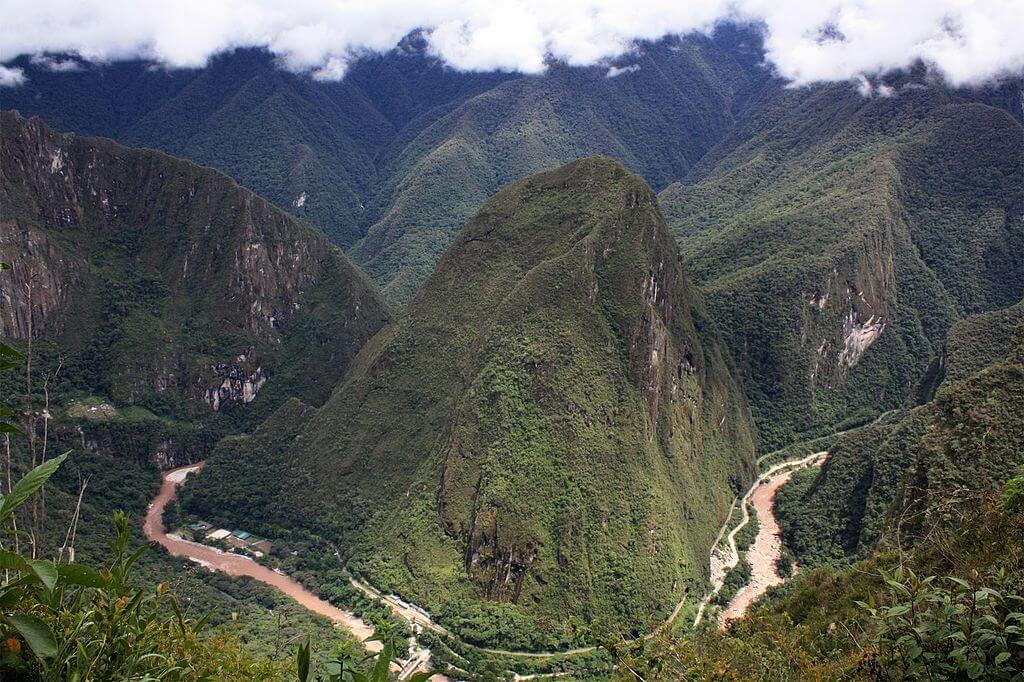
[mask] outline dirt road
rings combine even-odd
[[[775,475],[759,484],[751,496],[750,501],[755,510],[759,526],[758,533],[753,543],[748,549],[745,556],[751,567],[751,577],[748,583],[738,591],[721,615],[720,624],[724,625],[730,621],[743,617],[750,605],[770,588],[784,582],[784,578],[777,573],[777,562],[781,554],[782,543],[781,532],[774,513],[774,503],[777,490],[791,478],[794,470],[788,470]]]

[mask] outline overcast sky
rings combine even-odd
[[[627,52],[635,41],[711,28],[717,20],[731,19],[764,23],[767,59],[779,74],[797,84],[831,80],[851,80],[908,65],[921,58],[953,85],[978,84],[1007,74],[1024,72],[1024,0],[419,0],[0,0],[0,63],[23,54],[37,54],[37,63],[59,70],[75,69],[75,63],[47,57],[46,53],[75,53],[89,60],[104,61],[144,57],[171,67],[200,67],[215,53],[243,46],[264,46],[280,57],[284,67],[323,79],[341,79],[350,60],[362,53],[388,50],[413,29],[426,29],[431,51],[456,69],[540,72],[550,56],[575,65],[595,64]],[[24,78],[20,71],[0,66],[0,84],[16,85]]]

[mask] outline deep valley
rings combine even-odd
[[[732,17],[689,31],[640,32],[612,57],[570,59],[549,44],[538,68],[465,65],[446,51],[444,24],[404,31],[384,49],[353,46],[343,65],[295,66],[295,43],[315,52],[317,31],[274,41],[241,37],[186,67],[132,47],[93,58],[75,46],[11,52],[0,65],[0,672],[2,680],[108,679],[365,681],[408,680],[784,680],[1023,679],[1024,654],[1024,75],[1011,66],[977,80],[956,80],[925,57],[846,77],[796,78],[782,66],[777,33]],[[815,45],[856,41],[829,24]]]

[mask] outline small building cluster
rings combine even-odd
[[[248,551],[259,557],[269,553],[271,549],[271,544],[269,540],[259,538],[246,531],[238,530],[233,531],[226,529],[214,529],[212,525],[202,520],[189,524],[189,528],[198,538],[201,534],[207,541],[222,541],[232,547]]]

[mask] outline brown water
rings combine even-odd
[[[746,558],[751,566],[751,577],[748,583],[738,591],[722,614],[720,621],[723,625],[734,619],[742,618],[751,604],[773,586],[783,583],[785,579],[777,572],[777,562],[781,554],[782,546],[781,530],[774,514],[774,503],[777,490],[791,478],[794,471],[790,470],[775,475],[757,487],[751,496],[750,501],[756,513],[759,526],[757,535],[753,543],[746,552]]]
[[[153,499],[144,521],[144,531],[147,538],[158,543],[175,556],[184,556],[196,561],[210,569],[232,576],[246,576],[276,588],[312,612],[325,616],[360,640],[364,640],[375,632],[370,625],[355,615],[338,608],[320,598],[289,577],[278,573],[246,557],[225,552],[166,533],[162,519],[165,506],[175,498],[178,488],[188,475],[202,469],[203,462],[165,472],[160,490]],[[375,652],[381,650],[381,642],[365,642],[366,648]]]

